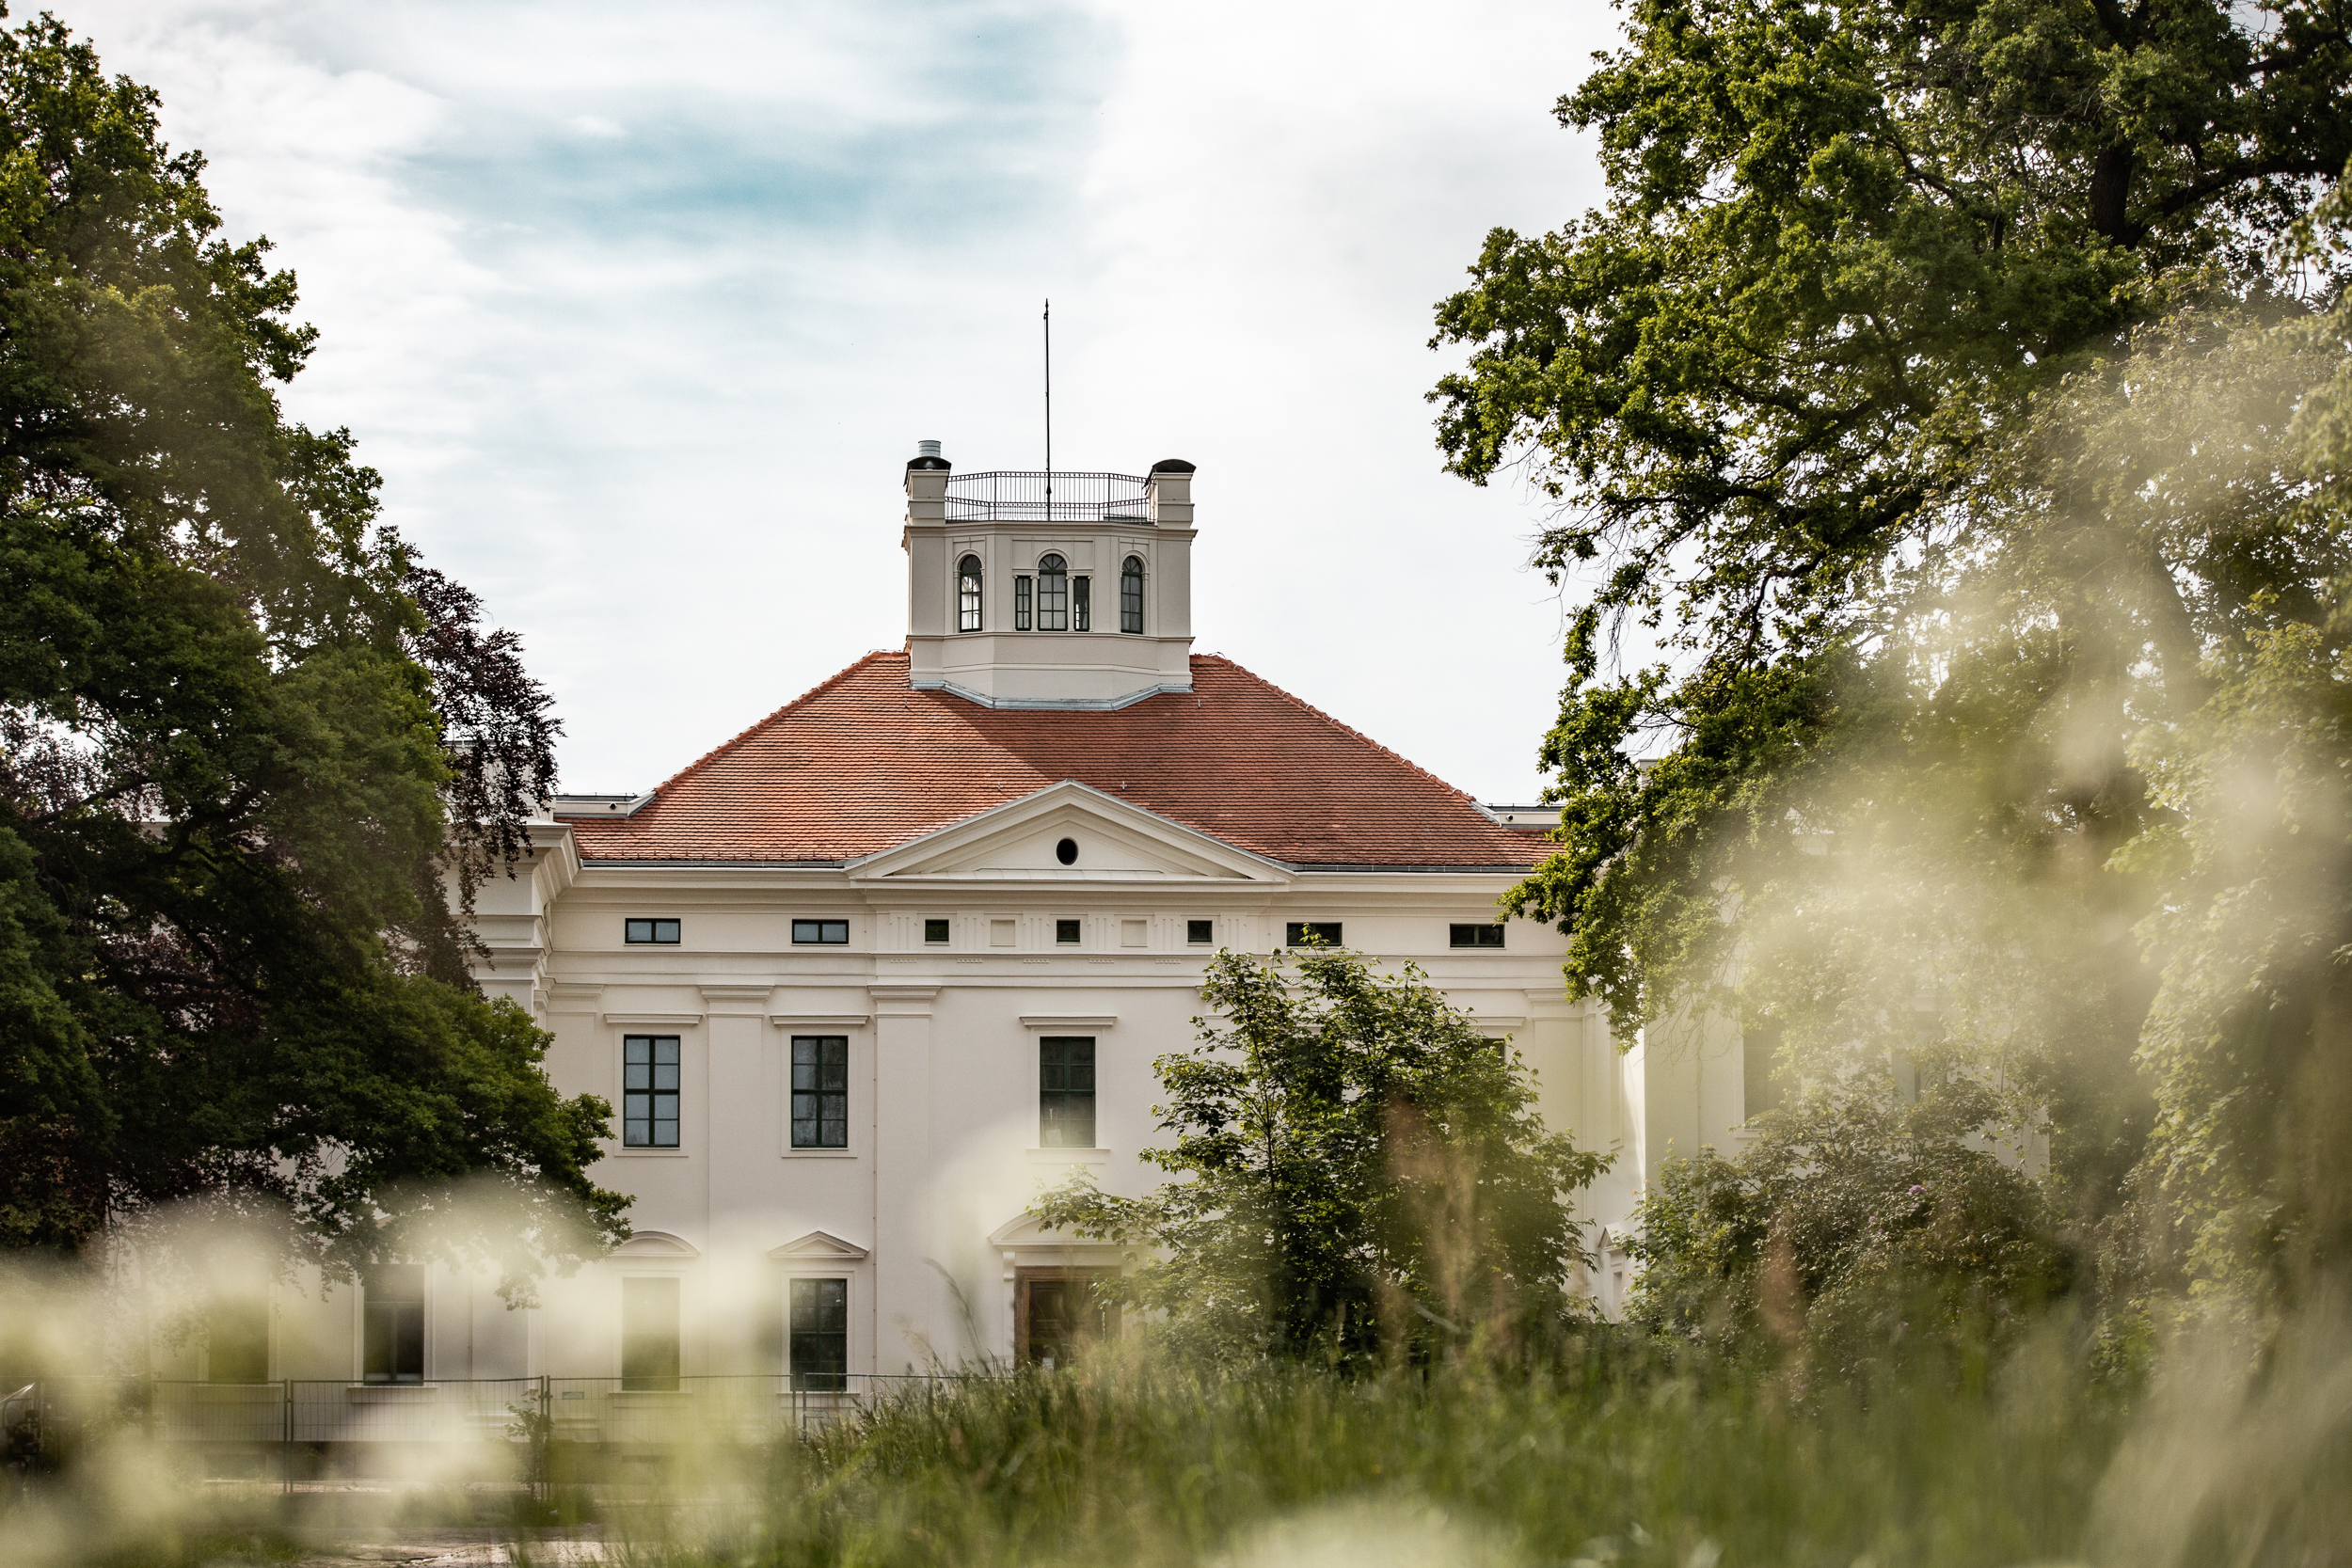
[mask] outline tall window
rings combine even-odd
[[[1032,627],[1032,578],[1026,575],[1017,575],[1014,583],[1014,626],[1016,630],[1026,631]]]
[[[680,1366],[679,1281],[675,1277],[624,1277],[622,1284],[622,1388],[629,1391],[675,1390],[678,1387]]]
[[[1069,594],[1066,562],[1059,554],[1047,554],[1039,561],[1037,604],[1038,608],[1037,626],[1041,631],[1060,631],[1069,629]]]
[[[424,1367],[424,1267],[420,1264],[387,1264],[368,1269],[362,1280],[362,1375],[366,1383],[421,1383]]]
[[[624,1039],[624,1147],[668,1148],[678,1148],[679,1067],[679,1039],[675,1037],[628,1036]]]
[[[792,1042],[791,1146],[797,1148],[847,1148],[847,1040],[845,1037],[794,1037]]]
[[[1041,1040],[1041,1146],[1047,1148],[1095,1148],[1095,1039],[1091,1037],[1043,1037]]]
[[[1120,629],[1122,633],[1140,634],[1144,629],[1144,569],[1140,558],[1132,555],[1124,559],[1120,574]]]
[[[217,1290],[209,1303],[205,1324],[206,1379],[214,1383],[261,1383],[268,1380],[268,1303],[265,1291],[255,1289],[244,1291]]]
[[[982,629],[982,569],[979,558],[975,555],[965,555],[959,564],[959,630],[964,632],[976,632]]]
[[[1077,576],[1072,578],[1072,614],[1073,629],[1083,632],[1090,630],[1090,577]]]
[[[846,1388],[848,1323],[847,1279],[793,1279],[790,1284],[789,1317],[789,1367],[794,1389],[809,1391],[840,1391]]]

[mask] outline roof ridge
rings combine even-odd
[[[875,661],[904,657],[903,650],[884,650],[872,651],[752,723],[707,752],[655,786],[652,792],[658,800],[660,791],[677,783],[793,709],[812,700]]]
[[[1194,655],[1193,659],[1222,662],[1300,708],[1378,752],[1474,808],[1477,802],[1475,798],[1406,757],[1226,656],[1218,655]]]

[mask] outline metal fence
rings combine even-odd
[[[278,1478],[286,1487],[340,1477],[407,1473],[529,1483],[596,1479],[600,1458],[772,1444],[834,1423],[879,1401],[944,1389],[957,1378],[943,1374],[834,1374],[813,1388],[787,1375],[685,1376],[646,1386],[621,1378],[552,1376],[382,1385],[327,1379],[230,1385],[141,1378],[68,1377],[30,1385],[0,1401],[8,1455],[15,1463],[52,1467],[105,1440],[129,1435],[207,1461],[246,1479]]]
[[[1151,516],[1147,478],[1113,473],[998,470],[950,475],[947,487],[946,515],[948,520],[1024,519],[1089,521],[1106,520],[1148,522]]]

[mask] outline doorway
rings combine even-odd
[[[1019,1269],[1016,1275],[1016,1359],[1022,1364],[1052,1369],[1066,1366],[1090,1344],[1114,1336],[1118,1330],[1118,1309],[1103,1301],[1097,1284],[1116,1277],[1117,1270],[1057,1267]]]

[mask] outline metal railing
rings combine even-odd
[[[649,1385],[616,1377],[542,1376],[382,1385],[332,1379],[229,1384],[124,1377],[67,1377],[36,1383],[7,1396],[0,1414],[9,1461],[52,1466],[109,1439],[126,1436],[189,1450],[235,1450],[283,1480],[286,1488],[330,1475],[413,1470],[532,1484],[580,1477],[583,1454],[764,1445],[821,1429],[882,1400],[946,1389],[960,1378],[943,1374],[833,1374],[818,1379],[765,1374],[684,1376]]]
[[[1002,519],[1150,522],[1149,481],[1143,476],[1110,473],[1000,470],[951,474],[947,483],[946,516],[949,521]]]

